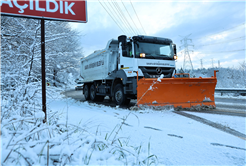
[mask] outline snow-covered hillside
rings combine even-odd
[[[196,69],[191,72],[189,72],[192,77],[194,76],[197,77],[209,77],[214,76],[214,70],[218,70],[217,75],[217,84],[216,88],[246,88],[246,66],[245,61],[240,64],[239,63],[237,68],[216,68],[200,69]]]

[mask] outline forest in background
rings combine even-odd
[[[210,68],[204,69],[206,68],[200,69],[195,69],[192,71],[184,71],[190,73],[190,76],[193,77],[204,77],[202,78],[214,76],[214,70],[218,70],[217,75],[216,73],[217,79],[217,83],[216,88],[246,88],[246,64],[244,60],[242,63],[238,64],[238,66],[234,68],[225,68],[221,67],[219,68]],[[182,69],[178,69],[177,71],[179,72],[183,72]]]

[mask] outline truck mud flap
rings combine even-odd
[[[159,79],[161,78],[144,78],[140,79],[137,83],[137,102],[138,106],[142,105],[157,106],[161,106],[172,105],[175,107],[189,108],[193,106],[204,105],[211,106],[215,107],[214,96],[215,88],[217,81],[216,74],[216,70],[213,77],[207,78],[165,78]]]

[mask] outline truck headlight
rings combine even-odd
[[[173,60],[175,60],[179,59],[178,58],[177,54],[176,56],[175,54],[173,58],[175,59]]]
[[[142,58],[145,57],[145,53],[140,53],[140,57]]]

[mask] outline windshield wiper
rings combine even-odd
[[[145,52],[146,57],[144,58],[158,59],[168,60],[172,60],[172,58],[166,55],[162,54],[161,55],[159,54],[154,54],[157,56],[155,56],[151,54],[146,53],[148,54],[146,54]]]
[[[156,59],[156,57],[150,54],[146,54],[145,52],[146,56],[150,57],[154,59]]]
[[[169,59],[171,60],[174,59],[169,56],[168,55],[160,54],[160,57],[164,59]]]

